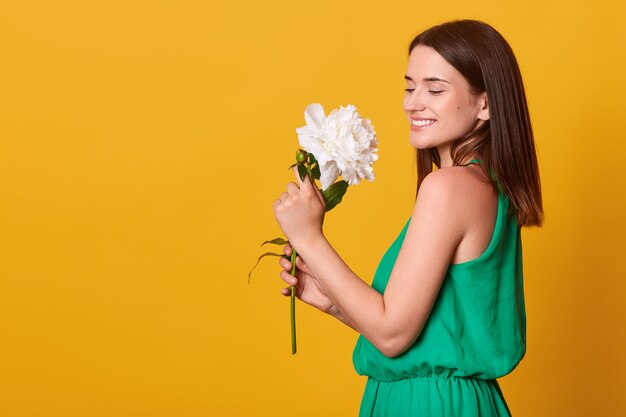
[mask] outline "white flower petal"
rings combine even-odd
[[[307,106],[304,116],[306,121],[307,125],[314,126],[319,129],[321,129],[326,121],[326,117],[324,112],[323,107],[320,103],[314,103]]]
[[[320,163],[320,180],[323,190],[325,190],[336,181],[340,174],[339,170],[338,170],[336,165],[332,161],[324,164]]]
[[[327,160],[330,159],[325,150],[323,149],[322,144],[317,138],[316,136],[310,135],[304,135],[300,134],[299,137],[299,143],[302,148],[306,151],[316,156],[316,160],[318,156],[323,160]]]

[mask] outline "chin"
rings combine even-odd
[[[425,143],[425,142],[412,137],[411,137],[409,141],[410,145],[414,148],[416,149],[423,150],[428,149],[433,147],[433,145],[429,143]]]

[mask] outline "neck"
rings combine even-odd
[[[437,149],[439,154],[440,162],[440,168],[452,167],[453,163],[452,158],[450,152],[450,146],[444,147],[438,147]],[[479,157],[475,155],[470,155],[465,158],[460,164],[461,165],[467,164],[469,162],[474,159],[478,159]]]
[[[438,168],[444,168],[452,166],[452,161],[450,153],[450,146],[448,145],[437,146],[437,150],[439,157],[440,163],[440,167]]]

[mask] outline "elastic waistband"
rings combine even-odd
[[[416,375],[393,379],[389,378],[382,379],[376,378],[372,376],[368,376],[368,380],[385,383],[386,382],[393,382],[413,380],[427,379],[448,380],[455,381],[453,380],[468,381],[481,381],[490,382],[497,381],[494,379],[489,379],[481,378],[473,376],[462,376],[439,374],[425,374],[423,375]]]

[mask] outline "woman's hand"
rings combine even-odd
[[[284,270],[280,272],[280,276],[288,285],[295,285],[296,291],[296,297],[302,301],[326,313],[331,314],[334,310],[334,306],[332,302],[325,293],[319,283],[314,277],[303,259],[298,256],[296,258],[296,275],[295,277],[290,274],[292,265],[290,261],[281,257],[279,261]],[[287,256],[291,256],[292,249],[289,244],[284,247],[283,251]],[[285,288],[281,291],[284,296],[290,296],[290,288]]]
[[[298,242],[305,242],[319,237],[323,235],[322,228],[326,205],[322,193],[314,183],[306,175],[304,181],[300,179],[296,166],[294,170],[298,184],[291,182],[287,184],[287,191],[281,195],[280,199],[275,200],[273,207],[275,217],[284,234],[297,250],[298,246]]]

